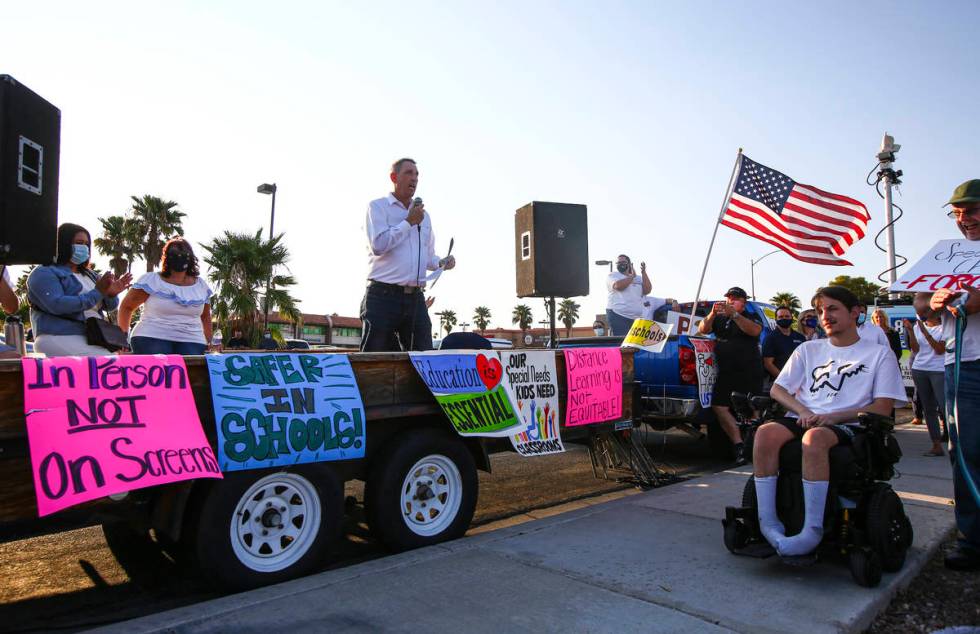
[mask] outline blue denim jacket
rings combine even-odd
[[[118,306],[119,301],[118,297],[105,297],[97,290],[84,292],[81,284],[73,273],[69,265],[47,265],[34,268],[27,281],[29,303],[32,307],[30,315],[34,336],[45,335],[85,335],[84,311],[92,308],[102,300],[104,309],[113,310]]]

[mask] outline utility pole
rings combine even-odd
[[[886,254],[889,270],[887,271],[889,288],[895,283],[897,276],[896,254],[893,219],[892,186],[901,184],[902,171],[893,169],[896,154],[902,146],[894,143],[894,138],[886,133],[883,136],[881,148],[877,156],[879,163],[878,178],[884,185],[884,191],[883,196],[885,204],[886,222]],[[900,295],[889,292],[889,299],[897,299]]]

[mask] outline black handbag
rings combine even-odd
[[[104,319],[95,317],[86,318],[85,325],[87,344],[105,348],[111,352],[115,352],[121,349],[129,349],[129,343],[127,335],[119,326]]]

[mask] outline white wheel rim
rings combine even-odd
[[[408,528],[415,534],[426,537],[436,535],[447,529],[455,519],[460,508],[463,484],[459,470],[452,460],[442,455],[430,455],[420,459],[408,472],[401,487],[401,515]]]
[[[299,475],[288,473],[276,473],[264,477],[256,482],[241,496],[231,519],[230,534],[233,551],[239,560],[247,567],[258,572],[275,572],[285,569],[294,564],[307,553],[319,531],[321,522],[321,503],[317,490],[310,481]]]

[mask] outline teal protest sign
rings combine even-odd
[[[357,383],[347,356],[342,354],[244,353],[236,354],[206,355],[218,438],[217,453],[222,472],[306,463],[361,458],[365,455],[365,414]]]

